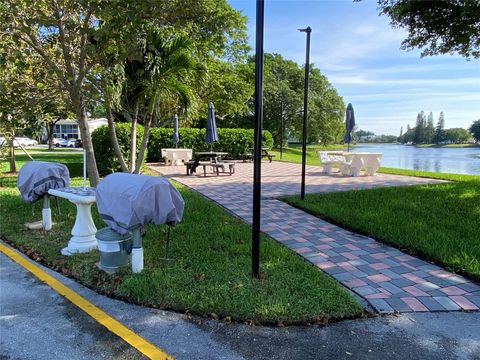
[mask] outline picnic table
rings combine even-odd
[[[269,148],[267,147],[262,147],[261,152],[261,153],[262,158],[268,158],[270,163],[272,162],[274,156],[276,156],[275,154],[271,154],[267,151],[269,151]],[[248,160],[253,160],[254,154],[253,156],[254,148],[251,148],[251,153],[246,154],[242,155],[242,158],[244,162]]]
[[[190,161],[184,162],[186,169],[187,175],[196,172],[197,167],[200,165],[200,161],[205,160],[209,160],[210,164],[222,163],[222,157],[223,157],[229,154],[225,152],[215,151],[208,151],[204,152],[194,152],[194,159]],[[205,165],[204,167],[204,173],[205,171]]]

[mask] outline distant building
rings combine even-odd
[[[54,131],[53,138],[72,139],[81,139],[80,130],[76,120],[65,119],[67,120],[61,120],[56,123],[54,127]],[[109,124],[106,118],[97,118],[95,119],[89,119],[88,123],[89,125],[90,133],[91,133],[100,126]]]

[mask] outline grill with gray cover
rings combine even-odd
[[[179,192],[172,186],[168,180],[162,177],[157,177],[123,173],[114,173],[109,175],[97,185],[96,196],[97,206],[100,216],[109,227],[120,234],[126,234],[129,230],[133,232],[132,267],[132,272],[140,272],[143,268],[143,250],[141,242],[140,228],[149,223],[158,224],[166,224],[172,226],[176,225],[183,219],[184,201]]]
[[[23,200],[28,203],[32,204],[42,198],[44,199],[42,213],[42,223],[45,230],[50,230],[52,226],[48,190],[68,187],[70,176],[68,169],[64,164],[49,162],[35,161],[28,162],[20,169],[17,180],[17,185]]]

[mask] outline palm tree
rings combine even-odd
[[[144,101],[147,111],[144,126],[144,133],[141,146],[137,158],[134,173],[139,173],[148,143],[150,131],[154,118],[158,118],[172,112],[173,107],[188,109],[192,103],[193,95],[188,83],[190,77],[194,71],[201,70],[194,58],[192,43],[186,36],[180,35],[169,38],[165,37],[160,30],[154,29],[148,34],[143,53],[143,76],[138,78],[138,92],[140,101]]]

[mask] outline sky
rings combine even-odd
[[[376,1],[330,0],[305,1],[301,0],[265,0],[264,52],[279,53],[285,58],[301,64],[305,62],[305,33],[298,32],[298,28],[312,27],[310,61],[325,75],[344,99],[345,104],[352,103],[358,128],[380,134],[399,135],[401,126],[405,130],[408,123],[413,127],[418,113],[423,110],[427,115],[432,112],[436,123],[440,112],[444,112],[446,128],[460,127],[468,128],[474,120],[480,119],[480,60],[467,60],[458,55],[444,55],[421,58],[419,50],[410,51],[400,50],[402,40],[406,38],[405,30],[391,28],[388,16],[379,16]],[[228,0],[231,6],[248,17],[248,31],[250,47],[255,48],[255,0]]]

